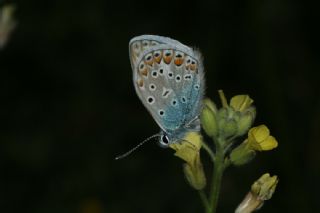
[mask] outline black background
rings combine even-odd
[[[261,153],[248,165],[238,168],[232,167],[225,173],[218,211],[223,212],[233,212],[248,190],[252,182],[265,172],[278,175],[281,181],[272,200],[267,202],[260,212],[320,212],[318,203],[320,172],[320,113],[318,8],[307,1],[235,1],[198,0],[193,2],[181,1],[109,1],[105,0],[79,1],[66,0],[40,1],[15,1],[17,8],[15,15],[18,25],[6,47],[0,51],[0,113],[1,120],[0,145],[0,212],[60,213],[67,212],[91,213],[114,212],[203,212],[197,193],[188,186],[183,176],[180,160],[173,156],[173,150],[159,148],[155,143],[149,143],[126,159],[115,161],[113,157],[126,151],[147,137],[160,130],[138,99],[134,91],[128,53],[128,42],[132,37],[143,34],[155,34],[171,37],[191,46],[199,47],[204,56],[207,88],[206,95],[218,103],[217,89],[223,89],[229,98],[237,94],[248,94],[254,99],[258,114],[255,125],[266,124],[279,142],[279,146],[275,151]],[[203,153],[206,168],[210,168],[210,161]]]

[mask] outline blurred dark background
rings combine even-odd
[[[203,212],[197,193],[188,186],[183,176],[181,160],[173,156],[173,150],[159,148],[155,143],[149,143],[126,159],[115,161],[113,157],[128,150],[147,137],[159,131],[158,127],[136,96],[132,82],[132,73],[128,56],[128,42],[132,37],[143,34],[156,34],[174,38],[188,45],[198,47],[204,55],[207,87],[206,95],[214,100],[218,100],[217,90],[222,88],[230,99],[233,95],[247,93],[254,99],[258,112],[255,125],[266,124],[280,143],[276,150],[259,154],[253,162],[240,168],[231,168],[225,173],[218,212],[233,212],[248,190],[253,181],[266,172],[279,175],[280,183],[274,196],[259,212],[320,212],[318,201],[320,186],[320,133],[319,32],[319,9],[308,1],[215,1],[211,0],[156,2],[146,1],[109,1],[105,0],[79,1],[62,0],[50,1],[16,1],[0,1],[1,5],[14,2],[16,6],[15,18],[18,24],[5,48],[0,51],[0,78],[1,112],[0,151],[0,211],[4,213],[14,212],[37,213],[73,212],[79,213],[132,212]],[[203,160],[209,162],[208,158],[203,154]]]

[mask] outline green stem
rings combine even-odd
[[[211,190],[209,200],[211,209],[210,213],[214,213],[216,212],[219,195],[221,184],[221,180],[223,175],[224,169],[224,151],[221,145],[219,144],[224,144],[219,141],[215,144],[217,145],[216,150],[215,163],[213,171],[212,181],[211,186]]]
[[[203,141],[202,142],[202,146],[206,151],[210,157],[213,163],[215,162],[215,156],[211,148]]]
[[[208,201],[207,197],[204,191],[202,190],[200,190],[198,191],[204,207],[206,211],[206,212],[210,212],[210,205]]]

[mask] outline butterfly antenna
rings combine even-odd
[[[115,160],[119,160],[124,158],[131,154],[133,152],[141,146],[152,139],[153,138],[161,136],[158,134],[154,134],[156,135],[153,135],[147,138],[143,141],[127,152],[123,154],[116,157]]]

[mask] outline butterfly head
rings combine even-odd
[[[172,143],[175,141],[173,137],[169,134],[163,131],[161,131],[159,135],[159,145],[164,148],[166,148]]]
[[[164,148],[166,148],[170,146],[172,144],[177,142],[181,142],[185,140],[186,134],[187,136],[189,132],[194,131],[198,131],[194,129],[192,130],[185,128],[180,128],[174,131],[170,131],[164,132],[166,131],[161,131],[159,134],[159,141],[158,141],[160,146]]]

